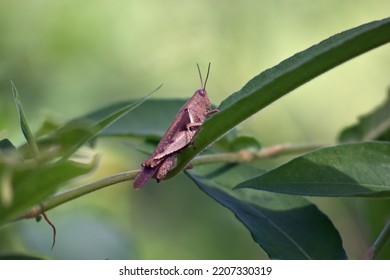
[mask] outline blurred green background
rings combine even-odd
[[[200,63],[204,70],[208,62],[212,63],[211,73],[207,87],[211,100],[217,105],[230,94],[239,89],[252,77],[294,54],[334,34],[367,22],[388,17],[390,9],[390,0],[327,0],[315,1],[303,0],[181,1],[165,0],[128,1],[122,0],[105,1],[43,0],[29,1],[1,0],[0,5],[0,136],[9,138],[14,144],[21,144],[24,140],[18,125],[18,119],[11,92],[10,79],[17,86],[33,131],[47,118],[64,121],[117,101],[141,97],[163,83],[163,87],[153,96],[160,98],[189,98],[200,85],[195,63]],[[133,191],[130,183],[122,184],[94,193],[52,210],[48,214],[58,228],[57,245],[50,251],[52,230],[43,222],[25,221],[0,228],[0,253],[29,253],[63,259],[256,259],[266,257],[251,238],[249,233],[230,212],[205,195],[185,176],[179,177],[159,184],[149,183],[147,187],[137,192]],[[385,98],[385,93],[390,84],[390,51],[387,45],[355,59],[310,82],[243,123],[240,127],[241,133],[255,136],[265,145],[309,142],[334,143],[340,129],[354,123],[358,115],[368,112]],[[379,232],[390,212],[390,201],[354,199],[315,199],[316,204],[328,214],[340,232],[349,257],[353,259],[361,258],[368,246]],[[117,140],[106,139],[99,143],[98,149],[101,156],[101,165],[92,178],[98,179],[125,170],[137,168],[144,157]]]

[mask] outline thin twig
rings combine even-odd
[[[192,166],[212,163],[216,163],[220,162],[229,163],[239,163],[250,162],[256,160],[262,159],[273,158],[280,156],[292,154],[308,152],[319,148],[324,147],[324,145],[316,144],[303,145],[283,144],[278,145],[265,147],[257,151],[249,150],[245,150],[247,149],[236,151],[238,152],[221,153],[206,155],[202,155],[195,158],[191,161]]]
[[[380,252],[384,247],[386,243],[390,238],[390,219],[389,219],[376,240],[375,241],[373,245],[368,249],[364,256],[364,259],[368,260],[377,258]]]
[[[41,213],[44,218],[49,225],[50,225],[53,230],[53,239],[51,249],[52,250],[55,244],[56,240],[56,228],[54,224],[52,223],[48,217],[45,212],[43,212]]]
[[[123,172],[101,179],[100,180],[83,185],[56,195],[50,198],[45,202],[44,207],[44,211],[49,210],[66,202],[77,198],[94,191],[116,184],[122,182],[129,181],[134,179],[139,170],[129,171]]]

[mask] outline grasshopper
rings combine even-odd
[[[207,117],[219,111],[216,109],[212,110],[210,101],[206,89],[205,90],[210,70],[210,63],[209,63],[206,77],[204,83],[202,77],[199,65],[197,65],[201,84],[201,88],[195,91],[193,95],[180,109],[152,154],[149,158],[142,162],[142,169],[136,177],[133,183],[134,188],[137,189],[141,188],[151,177],[155,177],[158,182],[165,178],[170,169],[175,165],[177,153],[192,143],[201,126]]]

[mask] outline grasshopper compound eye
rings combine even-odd
[[[205,89],[203,88],[199,89],[197,91],[198,95],[199,93],[202,97],[206,96],[207,93]]]

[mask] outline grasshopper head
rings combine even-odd
[[[195,93],[196,97],[197,95],[196,101],[199,104],[203,104],[204,107],[208,109],[211,108],[211,101],[209,99],[207,91],[203,88],[199,88]]]

